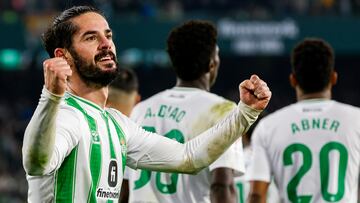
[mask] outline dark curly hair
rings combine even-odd
[[[209,71],[209,64],[211,58],[215,52],[217,41],[217,31],[215,27],[211,22],[199,20],[191,20],[172,30],[167,40],[167,51],[169,55],[172,62],[173,67],[178,77],[183,80],[188,81],[192,81],[197,79],[205,73]]]
[[[72,23],[71,19],[81,15],[88,12],[94,12],[104,16],[99,10],[93,7],[87,6],[75,6],[64,11],[58,16],[54,20],[53,22],[48,28],[42,36],[43,44],[46,50],[50,57],[54,57],[54,50],[57,48],[70,48],[72,44],[72,38],[74,34],[78,31],[78,27]]]
[[[321,39],[315,38],[306,38],[298,44],[294,48],[291,55],[291,60],[292,70],[299,85],[302,90],[306,93],[310,93],[319,92],[325,89],[329,83],[331,74],[334,69],[334,53],[333,49],[330,44],[325,41]]]

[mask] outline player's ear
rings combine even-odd
[[[291,86],[294,88],[297,86],[297,81],[295,76],[292,72],[289,76],[289,81]]]
[[[138,104],[141,100],[141,96],[138,92],[136,95],[135,104]]]
[[[333,71],[331,74],[330,82],[332,86],[336,84],[337,83],[338,75],[336,71]]]
[[[63,48],[56,48],[54,51],[55,58],[56,57],[61,57],[65,59],[67,59],[66,54],[67,51]]]
[[[213,58],[211,58],[209,64],[208,70],[209,72],[214,71],[215,67],[215,62]]]

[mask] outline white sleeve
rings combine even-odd
[[[245,172],[244,155],[243,151],[243,147],[241,139],[238,139],[235,143],[230,146],[228,150],[227,150],[215,161],[209,166],[210,171],[214,170],[215,169],[224,167],[227,168],[233,169],[235,173],[234,175],[235,177],[243,175]]]
[[[196,173],[216,160],[233,143],[242,135],[245,133],[250,126],[257,118],[261,111],[255,110],[240,102],[238,106],[221,121],[213,127],[204,132],[195,138],[183,144],[179,143],[175,141],[153,133],[147,132],[138,126],[133,122],[129,120],[128,121],[129,132],[133,132],[132,133],[128,140],[128,160],[127,164],[131,167],[136,168],[142,168],[152,170],[157,170],[167,172]]]
[[[129,175],[130,177],[130,170],[134,170],[130,168],[126,166],[125,165],[125,169],[123,178],[127,180],[131,179],[130,178]]]
[[[37,107],[26,129],[24,136],[22,152],[23,154],[23,162],[24,168],[28,175],[42,175],[49,174],[58,169],[65,158],[77,144],[79,140],[79,124],[78,126],[79,120],[74,111],[69,108],[64,108],[59,111],[62,97],[52,94],[44,87]]]
[[[267,154],[267,146],[265,142],[264,144],[263,136],[266,136],[266,129],[264,126],[262,121],[260,121],[258,125],[254,130],[252,138],[252,153],[250,163],[246,173],[246,179],[250,181],[254,180],[261,181],[270,182],[271,180],[271,168],[270,161]]]

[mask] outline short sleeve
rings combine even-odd
[[[130,177],[130,172],[132,171],[129,171],[134,169],[129,168],[131,167],[125,166],[124,177],[124,179],[129,180],[130,179],[129,175]]]
[[[223,154],[213,163],[209,166],[209,170],[211,171],[215,169],[224,167],[225,168],[229,168],[234,170],[235,172],[235,176],[240,176],[244,174],[245,172],[244,156],[243,151],[243,147],[241,139],[238,139],[235,143],[231,145],[227,151]]]
[[[262,121],[260,121],[258,125],[255,129],[253,133],[251,147],[252,145],[252,154],[250,158],[250,162],[246,175],[246,179],[250,181],[255,180],[269,182],[271,181],[271,167],[267,151],[267,145],[263,139],[266,135],[266,130],[264,126]]]

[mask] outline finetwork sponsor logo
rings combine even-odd
[[[104,188],[98,188],[96,194],[97,197],[99,198],[114,199],[118,199],[120,195],[120,192],[118,191],[105,190]]]

